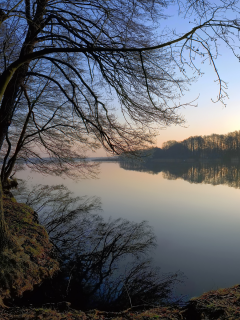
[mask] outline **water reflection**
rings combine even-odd
[[[54,303],[65,300],[71,303],[71,307],[83,310],[96,308],[103,310],[123,310],[127,308],[145,303],[152,304],[180,302],[182,298],[174,296],[173,289],[176,284],[182,282],[183,278],[182,274],[178,272],[161,275],[159,268],[153,265],[150,255],[156,246],[156,239],[153,230],[145,220],[139,223],[120,218],[116,219],[105,219],[95,212],[100,209],[100,200],[95,197],[75,197],[64,185],[35,185],[29,189],[26,183],[19,181],[19,189],[14,191],[16,199],[31,206],[39,215],[39,221],[47,230],[55,249],[55,256],[59,262],[61,271],[51,279],[45,281],[41,286],[30,293],[26,292],[21,300],[15,301],[22,306],[32,304],[39,307],[47,303]]]
[[[120,167],[126,170],[131,170],[135,171],[146,172],[150,174],[157,174],[162,172],[162,176],[166,179],[171,180],[182,179],[187,181],[191,183],[204,183],[214,185],[219,185],[223,184],[232,187],[236,188],[240,188],[240,164],[238,163],[205,162],[164,162],[156,162],[153,161],[149,162],[121,162]]]
[[[240,258],[239,253],[240,235],[239,231],[240,221],[239,209],[240,201],[238,186],[238,164],[214,163],[170,163],[140,164],[120,163],[101,163],[99,179],[85,180],[75,182],[69,179],[63,180],[59,177],[44,177],[38,174],[26,171],[18,173],[18,177],[26,179],[29,175],[34,184],[41,183],[50,185],[62,183],[76,195],[86,194],[90,197],[97,196],[101,198],[102,208],[101,215],[106,222],[110,216],[114,221],[120,217],[139,224],[144,220],[148,221],[156,236],[158,245],[152,257],[155,266],[161,266],[161,273],[174,272],[181,270],[187,278],[182,285],[175,290],[176,295],[184,294],[190,298],[220,287],[229,287],[239,283]],[[163,175],[170,177],[177,180],[164,179]],[[217,183],[228,183],[214,187]],[[232,185],[236,188],[228,188]]]

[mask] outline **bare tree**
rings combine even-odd
[[[164,18],[163,9],[168,3],[161,0],[149,2],[142,1],[114,1],[110,3],[100,0],[90,2],[66,0],[60,4],[53,1],[17,1],[11,0],[11,5],[3,3],[3,11],[8,18],[4,23],[10,24],[15,31],[15,37],[21,41],[16,51],[5,63],[1,78],[2,82],[1,94],[4,94],[0,111],[1,127],[1,146],[11,121],[14,104],[21,84],[28,75],[40,78],[49,78],[68,100],[76,113],[89,129],[95,129],[101,135],[101,141],[105,147],[117,152],[119,147],[108,132],[109,127],[105,127],[103,118],[99,118],[99,114],[104,114],[104,118],[114,129],[115,123],[109,116],[109,108],[106,102],[106,94],[102,93],[101,87],[116,94],[121,104],[124,113],[129,121],[133,121],[134,125],[150,125],[158,122],[162,124],[177,123],[182,120],[175,113],[177,106],[169,106],[168,102],[175,97],[176,88],[181,88],[183,84],[182,80],[173,73],[174,64],[185,76],[184,63],[200,72],[194,61],[195,56],[204,57],[204,51],[217,71],[214,61],[214,48],[212,53],[211,42],[217,46],[217,39],[222,39],[231,46],[229,34],[239,29],[237,19],[231,20],[221,16],[228,10],[238,11],[237,1],[225,1],[221,6],[213,5],[209,2],[204,1],[179,3],[181,9],[184,4],[188,14],[193,14],[196,21],[196,26],[184,35],[170,35],[160,37],[160,44],[156,44],[157,40],[154,36],[153,27],[149,26],[148,19],[152,20],[157,27],[157,20]],[[72,93],[68,95],[64,86],[55,78],[49,77],[44,70],[51,65],[57,66],[59,72],[65,79],[66,84],[71,88]],[[31,72],[31,62],[37,60],[42,67],[42,72]],[[221,79],[217,72],[220,88],[220,100],[223,88]],[[188,58],[184,56],[184,50],[191,54]],[[19,58],[14,58],[18,51]],[[77,102],[81,96],[81,103]]]
[[[195,26],[183,35],[172,32],[162,33],[156,38],[156,31],[162,18],[164,18],[163,9],[168,5],[168,1],[158,0],[115,0],[110,2],[103,0],[92,0],[88,2],[80,0],[65,0],[60,2],[44,0],[6,0],[1,2],[1,33],[2,43],[0,87],[0,96],[2,100],[0,111],[0,149],[6,137],[15,112],[15,104],[23,84],[28,76],[38,80],[42,79],[49,80],[56,90],[62,94],[57,97],[67,102],[72,114],[78,116],[87,132],[91,134],[109,151],[117,153],[134,149],[138,140],[143,144],[149,141],[157,124],[163,125],[183,123],[177,111],[180,106],[174,103],[176,97],[190,80],[186,70],[187,65],[199,74],[201,71],[194,59],[198,57],[204,60],[209,59],[216,73],[219,84],[219,100],[223,99],[225,90],[224,83],[218,73],[215,61],[219,40],[224,41],[237,57],[233,41],[238,38],[239,19],[228,18],[228,12],[239,13],[238,1],[221,1],[221,4],[213,4],[209,1],[178,1],[180,10],[184,10],[184,17],[191,15],[195,21]],[[118,120],[111,107],[114,99],[118,99],[124,119],[124,124]],[[54,65],[61,77],[49,75],[49,70]],[[33,69],[34,64],[38,67],[37,71]],[[3,222],[3,212],[1,212],[1,221]]]
[[[53,89],[48,81],[27,83],[27,80],[20,92],[15,108],[14,116],[12,120],[12,125],[8,131],[5,143],[1,151],[3,157],[3,161],[1,175],[2,184],[7,186],[7,181],[13,171],[17,161],[22,165],[24,164],[42,173],[49,174],[64,174],[76,178],[79,174],[84,177],[95,176],[97,169],[97,164],[92,162],[85,161],[85,152],[90,149],[95,150],[99,145],[96,140],[87,136],[85,128],[83,124],[78,117],[74,117],[69,114],[68,107],[64,101],[59,105],[59,101],[54,99],[50,94]]]

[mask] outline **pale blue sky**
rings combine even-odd
[[[189,102],[197,98],[198,107],[192,107],[190,106],[180,109],[180,112],[184,117],[186,121],[185,127],[177,126],[172,126],[159,130],[159,135],[157,139],[157,146],[161,147],[163,142],[170,140],[175,140],[180,141],[190,136],[201,135],[208,135],[214,133],[221,134],[225,134],[236,130],[240,130],[240,88],[239,84],[240,66],[240,62],[226,46],[223,42],[219,47],[219,55],[216,61],[217,68],[221,77],[228,85],[227,91],[229,98],[224,100],[227,104],[226,108],[221,102],[213,103],[211,99],[216,100],[218,94],[219,88],[216,82],[217,78],[212,66],[206,60],[204,64],[198,64],[204,73],[196,82],[192,83],[178,102],[182,104]],[[174,29],[178,32],[188,32],[195,25],[191,22],[195,18],[185,19],[179,16],[176,7],[169,7],[167,13],[173,17],[163,21],[162,26],[166,26],[170,29]],[[98,156],[107,156],[104,151],[100,150],[95,154]]]
[[[189,87],[189,91],[186,91],[180,102],[183,103],[193,100],[199,96],[198,101],[197,99],[198,107],[197,108],[189,107],[181,109],[181,114],[186,118],[186,128],[175,126],[168,127],[164,130],[159,131],[158,146],[161,146],[164,141],[171,140],[182,140],[190,136],[199,135],[208,135],[213,133],[222,134],[237,130],[240,130],[240,88],[239,83],[240,65],[239,61],[227,47],[225,43],[219,45],[219,55],[216,61],[217,68],[221,77],[228,85],[228,91],[229,99],[226,99],[227,106],[225,108],[221,102],[213,103],[211,99],[216,100],[219,88],[216,82],[216,74],[215,74],[212,66],[207,62],[201,66],[204,75]],[[182,18],[177,15],[174,7],[168,10],[174,16],[166,21],[170,25],[174,25],[177,31],[180,27],[182,32],[186,32],[191,29],[193,18],[183,20]],[[233,13],[231,17],[237,17]]]

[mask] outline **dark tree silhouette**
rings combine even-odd
[[[86,176],[94,176],[97,171],[97,164],[92,162],[85,161],[85,152],[90,149],[95,150],[99,145],[96,140],[87,137],[83,123],[76,117],[70,117],[68,108],[65,101],[60,102],[52,98],[51,93],[54,89],[48,81],[32,81],[28,81],[26,86],[20,91],[20,95],[15,108],[15,113],[12,121],[12,125],[8,131],[6,144],[2,147],[2,153],[4,160],[2,165],[1,178],[3,186],[8,185],[8,179],[14,172],[16,164],[21,165],[25,164],[42,173],[49,174],[64,174],[71,177]]]
[[[161,151],[157,149],[153,150],[152,158],[166,158],[179,159],[183,158],[202,159],[215,159],[230,160],[233,158],[240,158],[240,131],[235,131],[227,134],[223,135],[214,134],[206,136],[200,136],[190,137],[180,142],[174,141],[168,141],[163,144],[163,148]]]
[[[185,18],[193,17],[195,25],[186,34],[176,34],[176,32],[163,32],[156,38],[156,31],[162,18],[165,18],[163,11],[169,2],[161,0],[115,0],[110,2],[103,0],[92,0],[88,2],[81,0],[66,0],[59,2],[44,0],[1,0],[0,21],[1,56],[0,63],[1,72],[0,79],[0,150],[6,137],[16,111],[16,103],[24,88],[28,77],[39,80],[44,79],[51,83],[53,90],[52,95],[62,101],[66,101],[70,116],[75,115],[79,118],[86,133],[98,141],[108,151],[118,153],[144,147],[152,138],[156,124],[164,125],[183,123],[177,111],[180,106],[173,101],[190,80],[185,68],[190,67],[200,75],[201,71],[194,58],[209,59],[216,73],[219,84],[219,100],[223,100],[225,93],[225,87],[216,67],[215,58],[218,53],[218,40],[224,41],[237,57],[234,40],[238,39],[239,21],[228,17],[228,12],[238,14],[238,1],[223,1],[220,6],[208,1],[191,1],[177,2]],[[118,101],[126,123],[121,123],[108,100]],[[5,227],[0,228],[1,246],[4,242]],[[0,206],[0,225],[4,227],[4,214]],[[59,73],[50,74],[51,68],[55,68]]]

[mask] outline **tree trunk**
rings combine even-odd
[[[19,90],[24,83],[28,69],[29,65],[29,61],[18,68],[18,70],[14,73],[5,90],[4,93],[0,108],[0,151],[1,149],[4,141],[6,137],[6,135],[8,131],[8,127],[10,126],[14,112],[15,104]],[[5,78],[6,83],[8,82]]]
[[[7,181],[11,174],[16,162],[18,154],[20,151],[23,145],[24,136],[26,132],[29,121],[34,105],[34,104],[31,105],[29,98],[28,99],[28,101],[29,111],[26,117],[20,136],[18,140],[16,148],[14,153],[12,157],[8,160],[8,158],[11,148],[11,144],[9,140],[7,135],[6,134],[6,139],[8,143],[8,150],[4,159],[2,167],[1,176],[2,186],[4,187],[5,184],[7,184]],[[25,90],[27,89],[24,89],[25,93],[27,97],[27,93]]]
[[[28,54],[33,52],[35,45],[37,41],[37,36],[39,32],[41,32],[43,17],[48,0],[42,0],[37,2],[37,7],[35,16],[29,27],[19,58],[19,63],[13,68],[4,73],[3,81],[1,81],[0,88],[0,100],[2,100],[0,111],[0,151],[4,141],[13,116],[15,102],[18,92],[20,88],[23,84],[29,67],[30,60],[23,64],[20,63],[22,57]],[[0,252],[8,246],[12,246],[14,243],[10,234],[4,218],[3,201],[3,194],[2,185],[0,181]]]
[[[1,182],[0,183],[0,253],[9,245],[10,241],[10,235],[8,231],[7,225],[4,218],[3,201],[3,192]]]
[[[21,63],[21,59],[27,55],[32,53],[37,42],[37,36],[44,26],[43,21],[44,12],[47,5],[48,0],[37,1],[36,13],[33,21],[29,22],[29,28],[27,33],[26,38],[21,49],[20,55],[18,60],[16,61],[16,65],[12,64],[12,68],[3,72],[3,76],[0,87],[0,100],[2,99],[0,110],[0,151],[4,141],[13,116],[15,103],[16,98],[20,88],[24,83],[25,78],[29,67],[30,61],[26,61],[25,63]]]

